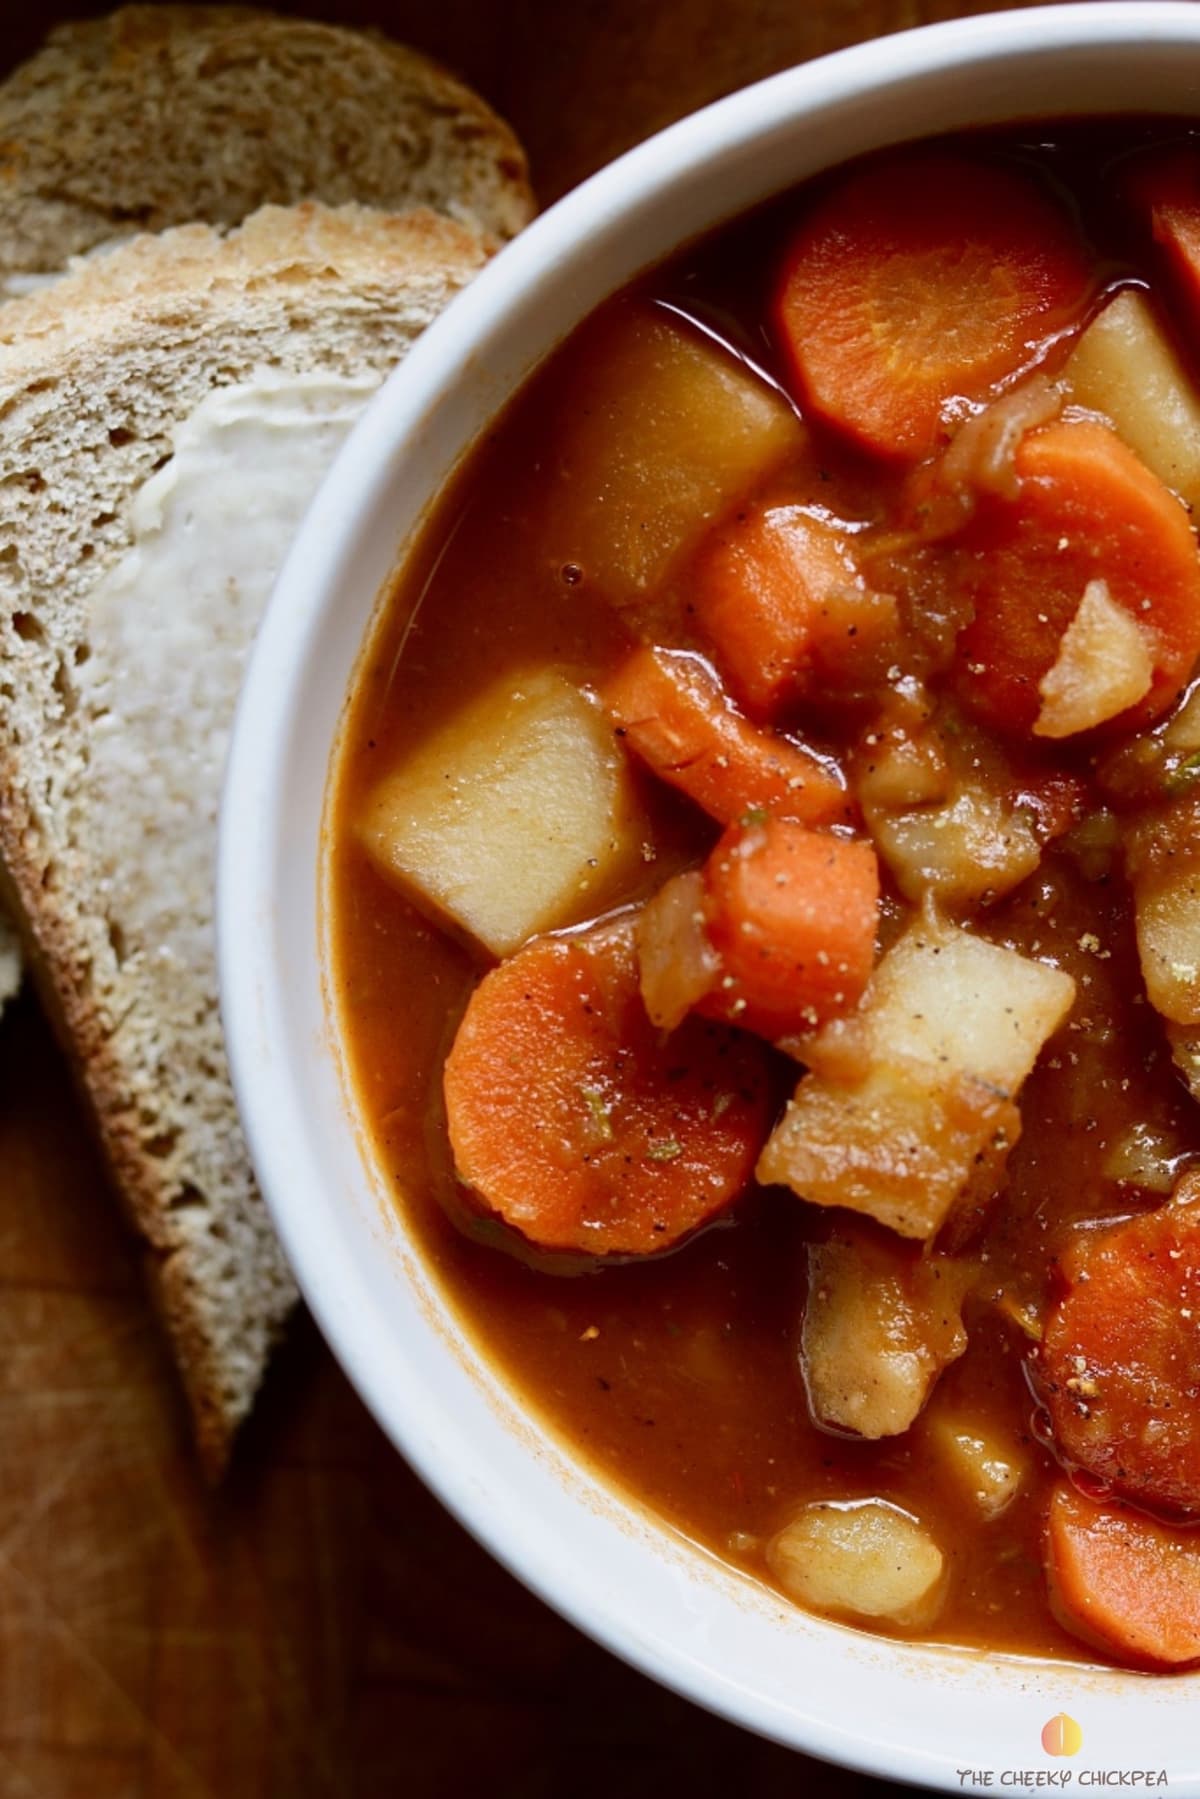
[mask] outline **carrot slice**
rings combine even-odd
[[[962,592],[974,603],[974,618],[957,639],[963,688],[979,711],[998,727],[1031,730],[1041,707],[1039,683],[1056,662],[1061,642],[1092,580],[1103,580],[1113,601],[1130,613],[1146,637],[1153,664],[1152,686],[1145,699],[1119,717],[1123,726],[1144,722],[1160,714],[1180,692],[1200,651],[1200,558],[1185,508],[1108,427],[1087,420],[1053,423],[1027,434],[1015,457],[1020,486],[1016,499],[985,498],[952,553]]]
[[[646,1016],[640,995],[632,918],[627,916],[575,936],[536,938],[486,976],[474,992],[445,1066],[444,1087],[450,1139],[459,1176],[506,1222],[541,1247],[597,1254],[643,1255],[666,1249],[728,1205],[747,1185],[769,1124],[770,1082],[765,1049],[746,1035],[692,1017],[665,1039]]]
[[[1045,1549],[1052,1604],[1061,1621],[1071,1632],[1135,1665],[1180,1667],[1200,1660],[1200,1534],[1179,1527],[1171,1528],[1117,1504],[1096,1502],[1065,1481],[1055,1487],[1050,1502]]]
[[[934,152],[877,163],[839,183],[800,228],[789,247],[775,304],[776,328],[791,377],[803,404],[872,450],[917,461],[933,451],[944,437],[945,406],[956,398],[980,399],[1004,379],[1036,360],[1053,338],[1080,320],[1091,280],[1077,233],[1063,212],[1027,179],[1006,169]]]
[[[769,820],[762,824],[731,828],[723,836],[705,868],[709,935],[722,963],[722,978],[699,1007],[772,1039],[813,1028],[856,1004],[872,970],[878,921],[879,883],[877,859],[871,844],[816,832],[789,821]]]
[[[814,674],[852,675],[894,633],[897,621],[894,597],[870,592],[856,567],[846,534],[795,506],[759,505],[746,508],[733,523],[718,530],[701,552],[693,572],[693,599],[697,619],[739,701],[755,716],[770,719],[802,693]]]
[[[1200,317],[1200,160],[1193,151],[1179,150],[1139,160],[1125,178],[1125,190],[1147,218],[1155,241],[1162,247],[1170,277],[1184,302],[1195,316]]]
[[[1200,1512],[1200,1205],[1173,1203],[1124,1224],[1081,1236],[1060,1264],[1067,1288],[1049,1313],[1035,1371],[1062,1454],[1113,1490],[1154,1507]]]
[[[852,806],[837,768],[789,739],[755,727],[731,705],[715,675],[700,658],[689,653],[645,647],[634,650],[599,695],[627,743],[658,776],[684,792],[720,823],[729,824],[754,808],[813,824],[844,821],[852,817]]]

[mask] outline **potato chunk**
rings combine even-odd
[[[905,716],[893,700],[893,718],[876,719],[856,747],[851,773],[870,834],[902,894],[915,904],[932,895],[941,908],[953,911],[993,902],[1028,877],[1039,865],[1043,848],[1019,780],[1012,777],[973,725],[947,710],[939,717]],[[914,712],[921,701],[907,701]]]
[[[1066,974],[929,917],[910,927],[879,964],[856,1015],[832,1023],[796,1047],[810,1068],[758,1161],[759,1181],[785,1184],[813,1203],[859,1210],[907,1237],[930,1238],[940,1229],[956,1199],[993,1189],[1021,1126],[1014,1099],[1047,1039],[1064,1020],[1074,999],[1074,982]]]
[[[808,1202],[862,1212],[903,1236],[931,1240],[968,1187],[980,1188],[985,1176],[994,1190],[1009,1149],[1019,1138],[1020,1118],[1015,1106],[980,1082],[954,1077],[941,1078],[927,1066],[910,1063],[875,1066],[864,1080],[848,1088],[813,1074],[804,1079],[762,1153],[756,1170],[759,1182],[786,1184]]]
[[[922,1434],[931,1451],[958,1488],[971,1498],[980,1515],[987,1521],[1000,1516],[1017,1496],[1029,1474],[1028,1458],[1018,1444],[1001,1436],[992,1425],[931,1409],[922,1424]]]
[[[1143,976],[1150,1001],[1170,1023],[1188,1027],[1200,1025],[1200,795],[1190,791],[1186,796],[1158,809],[1139,822],[1127,840],[1126,868],[1133,887],[1138,948]]]
[[[599,319],[565,401],[550,467],[555,471],[546,491],[545,538],[549,555],[559,564],[573,564],[618,607],[631,603],[663,586],[676,561],[696,545],[709,524],[725,513],[805,441],[802,425],[782,395],[724,349],[661,309],[624,307]]]
[[[911,1628],[929,1626],[939,1610],[945,1587],[945,1557],[928,1531],[912,1516],[880,1497],[841,1503],[817,1502],[808,1505],[769,1542],[766,1553],[770,1570],[790,1597],[813,1610],[860,1619],[882,1619]]]
[[[993,900],[1016,886],[1039,866],[1042,847],[1027,817],[986,790],[963,787],[945,804],[892,812],[870,808],[865,814],[876,846],[905,897],[917,903],[929,892],[950,909]]]
[[[848,1222],[824,1240],[808,1247],[808,1290],[801,1344],[802,1367],[811,1413],[818,1424],[872,1439],[903,1433],[918,1416],[943,1368],[960,1356],[968,1345],[960,1311],[971,1276],[969,1268],[943,1257],[921,1255],[906,1244],[862,1224]]]
[[[451,922],[497,957],[510,954],[533,934],[574,922],[593,908],[597,893],[608,895],[639,854],[639,820],[626,762],[603,715],[560,669],[543,668],[499,679],[421,744],[370,794],[360,822],[360,837],[379,870],[435,916]]]
[[[1156,1009],[1172,1022],[1187,1026],[1200,1024],[1200,854],[1184,866],[1155,880],[1140,883],[1135,887],[1137,935],[1141,965],[1148,996]]]
[[[1080,338],[1064,370],[1068,396],[1078,404],[1105,415],[1143,462],[1194,511],[1200,503],[1200,400],[1177,353],[1142,293],[1127,288],[1110,301]]]
[[[1009,1098],[1014,1098],[1048,1038],[1064,1020],[1074,1000],[1075,984],[1064,972],[927,916],[909,928],[879,965],[864,1003],[877,1060],[908,1057],[950,1074],[982,1082]]]
[[[1147,695],[1153,682],[1153,662],[1147,639],[1127,610],[1114,602],[1104,581],[1098,579],[1087,584],[1079,608],[1062,638],[1057,660],[1038,684],[1042,705],[1033,727],[1034,735],[1057,740],[1088,730],[1117,717]]]

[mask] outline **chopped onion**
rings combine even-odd
[[[1064,402],[1061,390],[1044,375],[1035,375],[979,412],[962,425],[941,462],[940,475],[948,488],[965,487],[1014,499],[1019,488],[1014,458],[1025,433],[1057,416]]]
[[[1178,1175],[1180,1156],[1180,1144],[1174,1136],[1145,1122],[1138,1122],[1131,1126],[1111,1147],[1106,1157],[1103,1171],[1107,1178],[1139,1187],[1147,1191],[1166,1194],[1173,1190]]]
[[[720,974],[721,962],[709,939],[705,925],[705,894],[702,874],[693,871],[671,878],[646,905],[637,921],[636,936],[641,994],[651,1022],[665,1030],[675,1030],[692,1007],[714,987]]]

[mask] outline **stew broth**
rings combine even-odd
[[[1048,843],[1033,874],[970,917],[976,934],[1064,969],[1076,981],[1076,1002],[1021,1091],[1022,1136],[1008,1157],[1006,1182],[971,1247],[980,1275],[964,1314],[970,1346],[942,1375],[926,1413],[903,1435],[859,1442],[813,1424],[798,1366],[806,1242],[827,1218],[782,1187],[755,1190],[668,1255],[604,1268],[539,1252],[468,1199],[455,1177],[441,1091],[442,1064],[487,958],[430,921],[378,872],[355,826],[377,782],[446,718],[505,674],[552,662],[597,688],[620,666],[634,640],[626,618],[580,567],[546,553],[546,485],[560,479],[551,448],[564,405],[588,385],[588,361],[613,316],[648,304],[714,335],[777,385],[788,381],[765,321],[785,239],[827,184],[824,178],[691,247],[614,300],[552,356],[472,454],[414,544],[360,665],[334,778],[327,835],[329,928],[336,1007],[362,1119],[405,1224],[470,1332],[540,1416],[589,1464],[718,1555],[769,1581],[764,1545],[807,1500],[882,1496],[922,1519],[950,1566],[946,1603],[923,1637],[1005,1650],[1090,1658],[1095,1653],[1059,1626],[1047,1603],[1042,1544],[1048,1485],[1061,1469],[1030,1385],[1022,1309],[1040,1313],[1060,1255],[1082,1222],[1100,1224],[1160,1206],[1163,1192],[1128,1173],[1138,1143],[1158,1176],[1200,1160],[1200,1113],[1182,1082],[1141,978],[1129,885],[1117,875],[1100,879],[1077,844]],[[1140,146],[1183,136],[1182,128],[1125,123],[971,137],[968,153],[1024,170],[1072,212],[1092,249],[1096,309],[1113,286],[1159,279],[1110,197],[1125,159]],[[642,861],[611,890],[598,886],[592,915],[635,903],[711,853],[719,828],[698,809],[640,771],[634,775],[645,821]],[[932,1476],[931,1419],[975,1418],[1018,1446],[1027,1478],[1004,1514],[986,1521],[963,1484]],[[896,503],[902,472],[859,452],[816,422],[802,481],[829,494],[830,513],[866,529]],[[1112,792],[1098,790],[1096,739],[1054,753],[1085,790],[1083,813],[1110,812]],[[806,741],[835,752],[843,746],[837,707],[813,703],[804,714]],[[885,875],[881,941],[895,937],[905,906]],[[780,1106],[799,1070],[779,1057]]]

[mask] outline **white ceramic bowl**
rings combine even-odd
[[[596,303],[685,240],[814,172],[876,146],[986,121],[1132,110],[1200,114],[1200,7],[1147,0],[1131,5],[1075,5],[981,17],[882,39],[782,74],[691,117],[618,161],[558,204],[501,255],[427,333],[354,432],[307,517],[258,639],[239,714],[224,805],[218,905],[223,1005],[233,1073],[253,1159],[281,1237],[311,1309],[358,1390],[398,1447],[470,1531],[541,1596],[622,1656],[693,1699],[781,1742],[860,1769],[954,1791],[973,1790],[962,1771],[1063,1771],[1166,1769],[1173,1793],[1200,1795],[1197,1676],[1165,1679],[879,1641],[805,1615],[609,1492],[521,1407],[456,1323],[403,1234],[355,1124],[324,984],[319,842],[329,762],[354,664],[381,590],[440,485],[520,382]],[[1040,1746],[1041,1726],[1061,1708],[1080,1721],[1084,1747],[1070,1764],[1050,1762]]]

